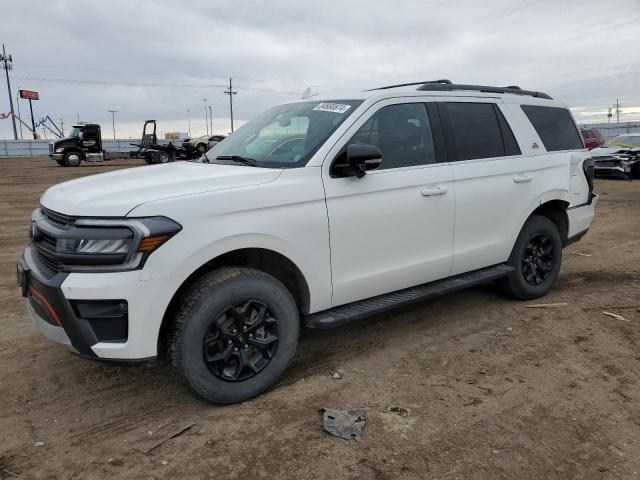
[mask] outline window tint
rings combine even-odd
[[[547,151],[554,151],[578,149],[584,148],[582,140],[567,108],[538,106],[528,105],[522,105],[521,107],[525,114],[531,122],[542,141]]]
[[[584,139],[587,139],[594,138],[594,136],[592,132],[588,130],[582,130],[582,135]]]
[[[447,110],[454,136],[458,160],[478,159],[505,156],[501,130],[493,104],[485,103],[446,103]]]
[[[352,137],[348,144],[363,144],[376,145],[382,152],[383,158],[379,169],[386,169],[420,165],[435,163],[436,158],[432,133],[426,106],[421,103],[410,103],[384,107],[375,113]]]

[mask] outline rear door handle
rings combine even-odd
[[[532,179],[532,177],[526,174],[518,174],[513,177],[513,181],[516,183],[526,183],[531,181]]]
[[[435,186],[433,187],[429,187],[422,190],[421,191],[421,195],[424,196],[430,196],[441,195],[447,193],[447,187]]]

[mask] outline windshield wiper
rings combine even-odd
[[[221,155],[216,157],[216,160],[229,160],[246,165],[250,166],[257,167],[258,165],[257,161],[251,158],[241,156],[237,155]]]

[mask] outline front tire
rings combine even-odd
[[[170,358],[173,365],[197,394],[210,402],[221,403],[235,403],[257,396],[276,382],[293,358],[298,340],[300,324],[297,307],[293,298],[283,284],[273,277],[255,269],[247,268],[225,267],[206,274],[196,281],[183,298],[177,314],[170,342]]]
[[[207,145],[201,143],[196,146],[196,151],[201,155],[207,151]]]
[[[65,166],[72,167],[76,167],[80,166],[84,156],[80,153],[75,151],[72,151],[65,154],[63,158],[63,162]]]
[[[555,282],[560,271],[562,256],[562,242],[558,228],[551,220],[542,216],[532,216],[525,223],[517,239],[507,264],[513,267],[513,272],[499,282],[499,286],[511,297],[522,300],[538,298],[547,294]]]

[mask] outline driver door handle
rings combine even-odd
[[[429,196],[441,195],[447,193],[447,189],[446,187],[438,186],[432,186],[434,187],[429,187],[422,190],[421,191],[421,195],[426,197]]]
[[[522,173],[523,174],[518,174],[513,177],[513,181],[516,183],[526,183],[531,181],[532,177],[526,174]]]

